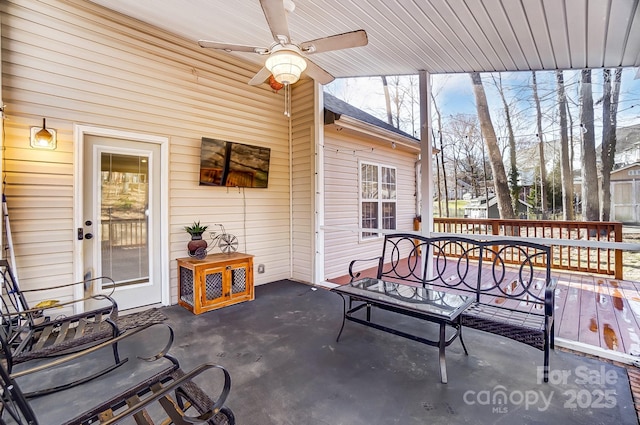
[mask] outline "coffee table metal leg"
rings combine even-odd
[[[468,352],[465,344],[463,340],[463,337],[462,332],[463,328],[460,317],[459,315],[458,320],[458,327],[457,332],[458,330],[458,336],[461,342],[462,346],[464,350],[465,355],[468,355]]]
[[[447,383],[446,359],[445,358],[446,338],[445,329],[445,324],[440,322],[439,352],[440,374],[442,383],[445,384]]]
[[[342,324],[340,330],[336,339],[336,342],[338,342],[345,325],[346,316],[347,312],[347,303],[345,298],[342,294],[338,294],[342,297],[343,301],[343,311]],[[349,306],[350,304],[351,306],[352,301],[350,296]]]

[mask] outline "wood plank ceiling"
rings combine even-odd
[[[437,73],[457,73],[475,71],[509,71],[640,66],[640,0],[321,0],[295,0],[296,10],[288,15],[290,30],[294,43],[362,28],[368,32],[369,44],[364,47],[313,55],[312,60],[337,77],[414,74],[421,70]],[[164,29],[190,40],[204,39],[268,47],[273,41],[258,0],[156,0],[149,2],[134,0],[92,0],[96,3]],[[262,65],[265,57],[250,53],[234,53]]]

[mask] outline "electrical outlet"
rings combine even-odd
[[[263,264],[259,264],[257,268],[257,272],[260,274],[264,273],[265,271],[265,265]]]

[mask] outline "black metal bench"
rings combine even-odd
[[[506,239],[483,241],[462,237],[426,237],[413,234],[399,233],[385,235],[381,256],[364,260],[353,260],[348,267],[352,281],[361,276],[355,267],[363,262],[377,262],[377,278],[389,281],[410,282],[417,285],[437,287],[458,294],[474,294],[475,302],[462,313],[462,325],[506,337],[542,350],[544,354],[544,381],[548,382],[550,348],[554,348],[554,294],[556,282],[551,276],[551,248],[544,245]],[[514,266],[507,264],[507,260],[519,263]],[[427,267],[423,267],[423,261],[427,262]]]

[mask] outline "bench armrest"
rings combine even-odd
[[[383,259],[382,257],[372,257],[374,258],[363,259],[359,259],[353,260],[350,262],[348,271],[352,281],[358,278],[359,277],[361,273],[357,271],[354,271],[353,268],[356,263],[377,261],[379,267]]]
[[[547,282],[545,290],[545,315],[551,317],[553,316],[555,308],[555,290],[557,286],[557,278],[551,278],[551,280]]]

